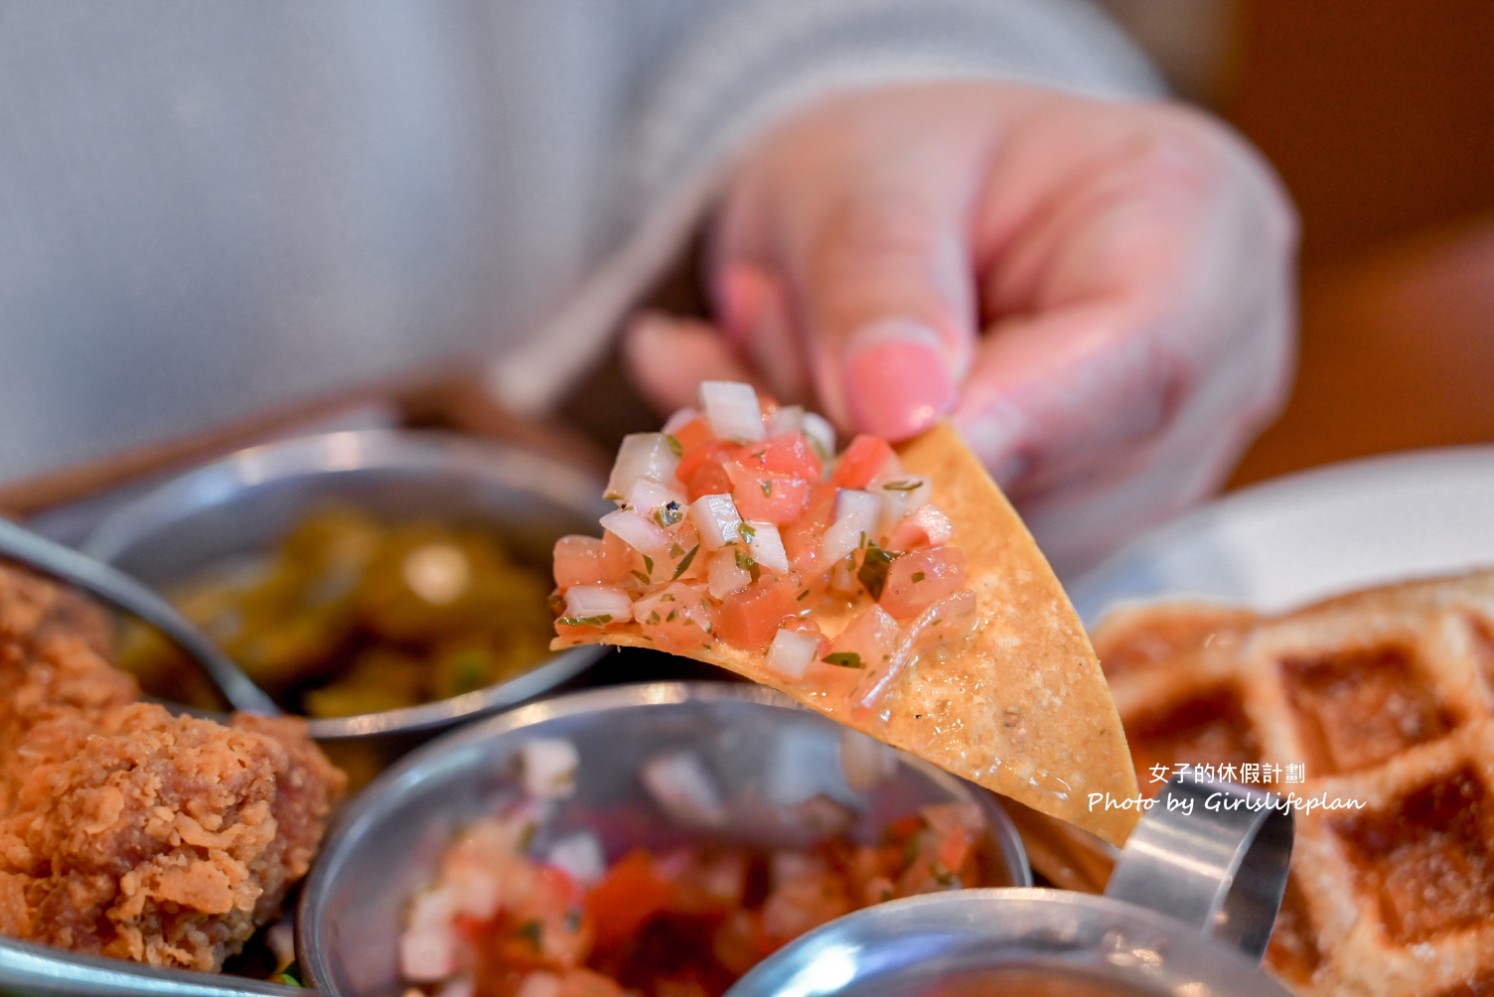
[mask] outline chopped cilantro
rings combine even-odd
[[[661,618],[657,611],[651,611],[646,619],[646,622],[651,625],[655,625],[659,623]]]
[[[855,652],[837,652],[828,655],[821,659],[824,662],[838,667],[855,668],[864,668],[863,663],[859,654]]]
[[[525,939],[530,943],[536,953],[542,951],[543,925],[538,919],[523,921],[516,929],[516,934]]]
[[[772,494],[773,484],[772,480],[765,478],[760,481],[760,487],[765,497],[771,497]]]
[[[623,500],[624,496],[612,490],[604,491],[604,500],[617,502],[621,502]]]
[[[649,575],[642,571],[634,570],[631,573],[633,577],[637,578],[642,584],[647,585],[650,583],[651,579]]]
[[[926,576],[925,572],[921,571],[916,571],[911,576],[911,581],[915,583],[922,582]]]
[[[808,588],[799,593],[796,597],[796,601],[802,601],[809,596],[810,592]]]
[[[738,533],[741,539],[746,543],[750,544],[756,539],[756,529],[749,524],[744,522],[738,526]]]
[[[884,490],[910,492],[916,490],[924,484],[922,480],[913,479],[911,480],[899,480],[885,483],[881,486]]]
[[[742,549],[738,548],[735,551],[735,561],[738,568],[748,572],[752,582],[757,582],[761,575],[761,570],[757,562]]]
[[[677,619],[678,615],[678,610],[671,610],[668,614],[666,618],[666,622],[672,622]]]
[[[646,572],[651,576],[654,569],[654,562],[652,558],[646,554],[642,555],[642,556]]]
[[[676,457],[682,456],[683,450],[681,443],[673,434],[664,434],[665,442]]]
[[[673,543],[669,549],[668,554],[671,559],[676,559],[684,555],[685,552],[682,546],[677,543]]]
[[[694,559],[699,549],[700,545],[696,544],[684,556],[675,569],[672,578],[677,579],[686,571]]]
[[[890,566],[893,560],[900,556],[900,552],[893,552],[885,550],[874,543],[869,543],[857,573],[858,579],[873,599],[879,599],[885,586]]]
[[[271,978],[270,982],[278,983],[290,987],[301,988],[304,986],[298,978],[292,974],[290,966]]]
[[[557,622],[562,625],[573,626],[591,626],[600,628],[611,622],[613,618],[609,613],[596,615],[575,617],[562,617]]]

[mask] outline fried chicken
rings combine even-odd
[[[133,702],[137,692],[133,681],[106,663],[108,619],[77,597],[26,573],[0,567],[0,933],[88,952],[177,967],[215,970],[278,910],[289,888],[307,871],[344,781],[295,719],[237,716],[230,724],[173,715],[159,705]]]

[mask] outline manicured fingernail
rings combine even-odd
[[[907,320],[886,320],[860,330],[850,339],[845,356],[844,378],[848,408],[857,426],[867,432],[899,440],[923,430],[952,409],[956,392],[947,368],[939,336],[929,327]]]

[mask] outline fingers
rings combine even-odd
[[[705,380],[755,381],[753,377],[733,354],[725,339],[716,328],[704,322],[667,316],[656,312],[644,312],[635,317],[624,332],[622,358],[626,371],[645,399],[659,411],[668,412],[696,404],[699,384]]]
[[[798,400],[807,397],[811,386],[804,355],[796,338],[789,309],[788,293],[781,279],[762,266],[741,260],[718,270],[715,288],[718,318],[732,347],[770,387],[777,399]]]
[[[994,321],[976,358],[955,420],[1016,498],[1052,489],[1080,474],[1103,478],[1120,461],[1140,461],[1178,437],[1196,438],[1201,427],[1240,446],[1278,399],[1291,361],[1291,254],[1279,195],[1256,176],[1256,166],[1214,130],[1192,131],[1191,120],[1168,115],[1140,141],[1120,146],[1110,163],[1068,186],[1064,200],[1019,231],[983,276],[983,300]]]
[[[770,152],[747,163],[725,215],[718,246],[719,272],[746,262],[775,275],[785,292],[791,341],[821,410],[844,427],[898,439],[913,435],[952,411],[972,355],[977,323],[974,285],[968,234],[984,131],[969,128],[970,109],[928,90],[884,94],[878,101],[847,99],[826,105],[765,143]],[[749,343],[743,352],[761,367],[760,348]],[[908,123],[919,122],[919,141],[908,141]]]

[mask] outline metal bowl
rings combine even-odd
[[[1293,815],[1280,798],[1213,780],[1175,777],[1157,796],[1124,847],[1103,896],[1043,889],[977,889],[897,900],[845,916],[799,938],[754,968],[729,991],[727,997],[960,997],[997,994],[1152,997],[1194,995],[1222,997],[1288,997],[1286,990],[1259,969],[1285,891],[1294,834]]]
[[[420,518],[491,527],[504,536],[520,559],[547,569],[555,539],[566,533],[594,532],[598,518],[612,507],[601,498],[603,483],[577,468],[517,447],[442,433],[389,430],[362,430],[330,433],[255,446],[190,472],[123,505],[103,517],[80,545],[84,552],[117,567],[157,590],[165,590],[212,567],[264,554],[314,505],[338,499],[390,520]],[[516,678],[456,697],[397,710],[309,721],[313,737],[326,741],[428,732],[461,721],[507,708],[547,692],[574,678],[602,655],[602,648],[589,647],[563,651]]]
[[[514,754],[520,746],[538,737],[568,739],[581,754],[576,789],[531,844],[536,851],[582,827],[596,831],[610,860],[633,846],[661,847],[687,840],[711,840],[771,846],[803,845],[814,836],[799,805],[823,795],[856,811],[852,836],[875,841],[888,824],[928,803],[971,800],[983,808],[991,832],[982,847],[990,885],[1031,885],[1021,839],[993,796],[908,755],[894,752],[894,773],[864,792],[851,789],[840,762],[843,739],[871,741],[759,686],[722,683],[625,685],[539,701],[445,736],[408,756],[369,787],[344,813],[305,885],[297,916],[297,946],[302,969],[313,986],[334,993],[376,997],[404,992],[397,973],[396,946],[409,898],[432,880],[438,858],[460,830],[515,794]],[[704,765],[720,792],[724,819],[705,826],[682,826],[655,804],[636,777],[640,766],[652,757],[686,748]]]

